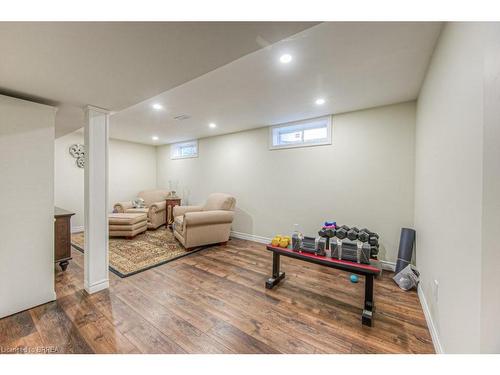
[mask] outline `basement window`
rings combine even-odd
[[[317,118],[282,124],[271,126],[269,132],[270,142],[269,142],[271,150],[276,149],[314,146],[332,144],[332,131],[331,116],[327,116],[325,117]]]
[[[171,145],[171,159],[176,159],[193,158],[198,157],[198,140],[193,141],[177,143]]]

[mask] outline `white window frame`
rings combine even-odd
[[[199,149],[198,140],[193,140],[189,141],[181,142],[171,144],[170,147],[170,158],[173,160],[184,159],[193,158],[197,158],[199,155]],[[193,146],[191,145],[195,145],[196,149],[196,154],[187,156],[175,155],[175,150],[184,146]]]
[[[294,148],[310,147],[314,146],[331,145],[332,143],[332,116],[322,116],[324,117],[319,117],[292,122],[274,125],[269,127],[269,149],[274,150]],[[327,136],[324,140],[318,141],[311,141],[292,144],[278,145],[274,145],[273,140],[273,132],[275,129],[288,127],[292,126],[305,125],[313,121],[322,121],[322,120],[326,122],[327,126]]]

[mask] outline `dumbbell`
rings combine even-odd
[[[318,234],[320,237],[329,238],[335,237],[336,234],[336,230],[332,228],[322,228],[319,232],[318,230]]]
[[[346,226],[342,226],[342,227],[336,229],[336,237],[341,240],[345,239],[347,236],[348,232],[350,229],[350,228]]]
[[[379,236],[377,233],[373,232],[366,228],[364,228],[359,231],[361,232],[366,232],[371,237],[376,237],[378,240]]]
[[[368,242],[370,237],[369,233],[363,230],[361,230],[358,234],[358,240],[364,243]]]
[[[369,230],[365,228],[361,229],[358,235],[358,239],[363,242],[367,242],[371,245],[374,246],[378,246],[378,242],[379,236],[378,234]]]
[[[352,241],[354,241],[358,239],[358,229],[356,227],[352,227],[347,233],[347,238]]]
[[[322,228],[322,229],[318,231],[318,235],[321,237],[326,239],[326,248],[329,248],[330,241],[330,237],[331,238],[335,237],[336,233],[336,230],[333,228]]]

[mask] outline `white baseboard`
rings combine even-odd
[[[72,226],[71,229],[71,233],[77,233],[84,232],[84,226]]]
[[[383,270],[386,270],[394,272],[396,267],[396,264],[397,263],[388,261],[380,260],[380,263]]]
[[[91,285],[88,285],[88,281],[84,280],[84,286],[85,290],[88,294],[92,294],[108,288],[109,288],[109,279],[105,279]]]
[[[235,238],[247,240],[251,241],[265,244],[269,244],[271,240],[273,239],[260,236],[245,233],[233,231],[231,231],[230,236]]]
[[[438,332],[432,318],[429,307],[427,303],[425,295],[421,287],[421,284],[419,284],[417,289],[418,295],[424,314],[431,336],[435,350],[437,354],[443,354],[445,353],[441,344],[439,338]]]

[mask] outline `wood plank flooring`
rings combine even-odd
[[[391,280],[392,273],[384,272],[382,277],[375,280],[375,299],[377,308],[373,327],[362,326],[360,320],[361,308],[363,303],[364,279],[357,284],[350,283],[347,273],[282,257],[282,269],[287,273],[284,281],[272,290],[265,289],[264,284],[271,271],[271,253],[265,250],[265,245],[243,240],[233,239],[224,247],[214,247],[124,279],[110,273],[110,289],[88,296],[83,289],[83,254],[73,249],[73,259],[65,273],[56,268],[56,284],[57,300],[0,320],[0,353],[11,351],[16,347],[18,352],[36,352],[42,350],[59,353],[434,353],[433,345],[416,292],[402,292]]]

